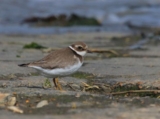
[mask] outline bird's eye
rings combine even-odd
[[[84,49],[80,46],[79,45],[78,50],[82,50]]]

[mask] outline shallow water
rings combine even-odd
[[[129,0],[131,1],[125,0],[119,0],[119,2],[116,0],[109,1],[111,0],[77,0],[42,0],[1,0],[0,5],[0,33],[3,34],[50,34],[57,33],[74,32],[107,31],[127,31],[131,30],[127,27],[126,22],[134,26],[143,27],[160,28],[160,20],[159,22],[160,16],[159,12],[160,10],[160,0]],[[51,15],[55,15],[64,14],[69,15],[73,13],[84,16],[97,18],[96,19],[103,25],[99,27],[64,27],[49,27],[34,28],[26,24],[20,24],[24,19],[29,18],[34,16],[41,17],[46,17]]]

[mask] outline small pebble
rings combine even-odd
[[[43,100],[41,101],[37,104],[36,108],[40,108],[44,106],[48,105],[48,101],[47,100]]]
[[[13,96],[7,93],[0,93],[0,107],[11,106],[15,105],[16,101],[16,97]]]
[[[15,106],[9,106],[6,108],[14,112],[19,113],[23,113],[23,110],[22,110]]]

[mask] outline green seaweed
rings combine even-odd
[[[43,46],[38,44],[39,43],[33,42],[29,43],[31,44],[27,44],[23,46],[23,48],[28,49],[40,49],[47,48]]]
[[[46,79],[43,85],[44,88],[51,88],[52,87],[51,83],[49,79]]]
[[[34,17],[28,18],[22,21],[22,23],[29,23],[34,26],[38,27],[53,26],[100,26],[101,24],[98,20],[92,17],[88,17],[82,16],[76,14],[72,14],[68,17],[64,14],[60,14],[59,16],[55,16],[53,15],[46,17]]]
[[[84,26],[82,25],[87,26],[98,26],[101,24],[94,18],[88,18],[83,16],[79,16],[75,14],[72,14],[69,19],[67,25],[68,26],[81,26],[79,25]]]
[[[20,55],[16,55],[17,59],[18,58],[22,57]]]

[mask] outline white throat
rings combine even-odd
[[[69,48],[76,52],[78,55],[83,56],[88,52],[85,51],[80,51],[82,52],[77,51],[71,46],[69,46]]]

